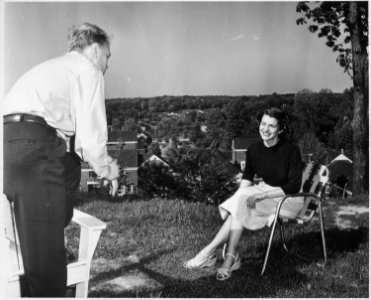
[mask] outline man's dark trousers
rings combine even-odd
[[[20,242],[25,272],[25,281],[22,287],[22,296],[37,297],[65,297],[67,276],[66,261],[66,252],[64,242],[64,227],[71,221],[73,210],[73,199],[80,182],[81,172],[80,162],[67,153],[65,141],[57,136],[56,130],[50,126],[29,122],[13,122],[4,124],[4,191],[9,201],[14,202],[14,211]]]

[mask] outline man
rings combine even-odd
[[[111,194],[116,194],[119,169],[116,161],[108,155],[106,146],[107,138],[107,124],[106,119],[103,76],[107,68],[110,51],[110,40],[105,31],[92,24],[85,23],[78,28],[73,28],[69,37],[69,51],[65,55],[45,62],[33,68],[22,76],[8,93],[2,104],[4,123],[4,191],[9,201],[14,202],[15,217],[19,236],[25,271],[25,284],[22,288],[22,296],[39,297],[65,297],[67,272],[64,239],[64,227],[71,221],[73,210],[73,199],[80,182],[81,173],[80,160],[88,161],[98,176],[112,182],[113,188]]]

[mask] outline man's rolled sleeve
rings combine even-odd
[[[76,99],[75,104],[76,128],[76,152],[81,155],[81,158],[89,164],[100,177],[107,177],[110,171],[109,164],[113,159],[108,155],[106,145],[108,137],[104,92],[104,85],[103,74],[97,70],[90,70],[82,73],[78,79],[78,83],[75,92],[74,99]]]

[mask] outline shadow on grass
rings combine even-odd
[[[231,279],[221,282],[216,280],[214,275],[205,276],[194,280],[190,280],[182,278],[176,278],[162,274],[146,267],[151,260],[155,260],[164,254],[173,252],[170,250],[165,250],[141,259],[140,262],[129,265],[115,271],[106,272],[99,275],[99,278],[105,278],[105,281],[125,274],[129,274],[135,270],[144,273],[162,285],[163,289],[160,291],[154,292],[143,290],[133,290],[118,292],[103,290],[105,291],[93,291],[89,293],[89,297],[148,297],[193,298],[208,298],[227,297],[231,298],[236,297],[268,297],[274,294],[276,288],[284,288],[291,289],[294,283],[299,284],[305,280],[305,276],[297,272],[293,269],[284,271],[284,280],[281,274],[270,275],[267,277],[261,277],[258,275],[260,271],[260,265],[255,263],[251,264],[243,263],[241,269],[233,272]],[[197,270],[188,270],[184,269],[184,272],[197,272]],[[276,283],[271,284],[272,280]],[[95,282],[98,278],[93,279]],[[269,282],[266,281],[269,277]]]
[[[322,270],[327,269],[316,265],[322,263],[323,259],[320,236],[320,232],[308,232],[296,235],[286,241],[292,252],[306,256],[309,260],[303,260],[287,254],[282,248],[278,238],[274,241],[265,276],[260,276],[262,260],[265,250],[265,245],[260,245],[257,251],[259,257],[252,257],[241,249],[242,263],[241,269],[234,272],[228,281],[217,281],[213,273],[196,279],[175,278],[171,276],[165,275],[146,267],[151,261],[155,261],[164,255],[171,255],[178,249],[174,248],[162,250],[143,258],[138,262],[121,268],[115,271],[101,273],[92,279],[92,283],[103,280],[109,280],[136,270],[144,273],[162,285],[163,289],[155,294],[145,290],[127,291],[116,293],[104,291],[104,295],[98,291],[89,292],[89,297],[159,297],[182,298],[234,298],[245,297],[249,298],[282,296],[282,291],[290,291],[291,297],[306,297],[294,293],[298,290],[303,291],[302,287],[308,283],[308,277],[299,269],[308,266]],[[348,252],[355,252],[361,244],[368,241],[368,228],[362,227],[358,229],[343,229],[333,228],[326,230],[326,237],[328,256],[328,266],[338,257]],[[191,272],[200,272],[196,270],[188,270],[184,269],[184,273]],[[333,290],[333,297],[340,296]]]
[[[329,261],[330,259],[346,252],[352,252],[358,249],[359,245],[369,241],[368,235],[369,229],[365,227],[361,227],[357,229],[349,228],[351,229],[340,229],[335,227],[325,230],[326,246]],[[307,256],[312,260],[316,257],[323,257],[322,250],[322,244],[319,230],[296,235],[288,241],[289,248],[294,248],[292,249]]]

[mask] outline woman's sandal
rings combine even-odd
[[[233,271],[238,270],[241,266],[241,259],[237,253],[236,256],[231,254],[232,253],[226,253],[225,256],[226,257],[230,256],[231,257],[235,260],[234,261],[233,265],[229,268],[222,267],[217,269],[216,274],[216,279],[221,281],[226,280],[230,278]]]
[[[214,267],[216,263],[216,257],[214,253],[211,254],[207,253],[203,250],[201,250],[195,257],[187,261],[183,264],[184,267],[189,269],[196,268],[201,268]]]

